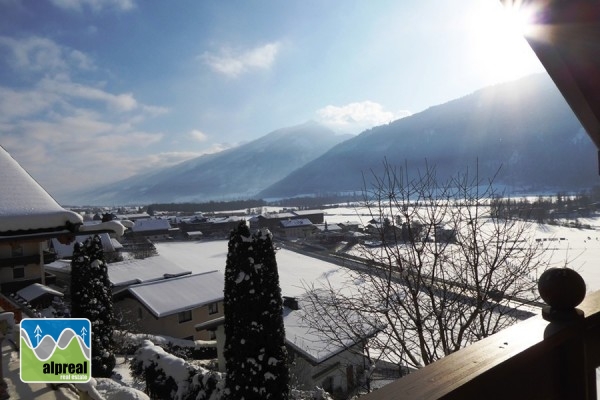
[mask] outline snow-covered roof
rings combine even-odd
[[[51,294],[56,296],[63,297],[63,293],[62,293],[47,286],[43,285],[39,283],[34,283],[16,292],[18,296],[19,296],[28,302],[30,302],[46,294]]]
[[[167,230],[171,229],[171,225],[167,219],[140,219],[136,221],[135,220],[135,224],[132,229],[133,232],[153,231],[162,230]]]
[[[128,290],[135,298],[143,304],[158,318],[184,311],[200,307],[207,304],[223,300],[224,279],[223,274],[217,271],[211,271],[209,272],[193,275],[189,275],[131,286]]]
[[[156,255],[142,259],[137,259],[108,264],[108,273],[110,282],[115,286],[121,286],[165,279],[166,277],[192,273],[177,265],[160,255]]]
[[[286,220],[280,221],[280,225],[281,224],[283,228],[291,228],[296,227],[311,226],[313,225],[311,221],[310,220],[305,218],[300,218],[302,219],[296,219]]]
[[[339,225],[335,224],[315,224],[315,227],[320,230],[318,231],[327,232],[325,231],[338,232],[342,230],[342,229]]]
[[[293,211],[293,214],[298,215],[296,216],[309,215],[324,214],[323,210],[297,210]]]
[[[294,218],[297,216],[293,213],[289,212],[283,212],[279,213],[270,213],[262,214],[258,217],[262,217],[268,219],[277,219],[290,218]]]
[[[78,225],[84,221],[79,214],[64,209],[25,171],[17,161],[12,158],[8,152],[0,146],[0,235],[16,231],[39,231],[52,231],[67,230],[67,225]]]
[[[342,352],[356,344],[363,338],[359,337],[349,337],[342,342],[333,340],[324,333],[311,328],[303,321],[303,310],[294,310],[284,307],[283,314],[286,342],[286,344],[302,355],[306,359],[315,364],[321,363]],[[211,320],[195,325],[196,331],[213,329],[224,323],[226,317],[222,316],[215,319]],[[372,328],[367,328],[368,332],[364,336],[369,337],[376,334],[379,330]],[[302,308],[303,301],[301,297],[297,300]]]
[[[56,253],[58,258],[62,258],[71,257],[73,254],[74,246],[76,242],[83,242],[94,234],[88,234],[86,235],[76,235],[75,240],[68,244],[60,243],[58,239],[54,238],[51,239],[52,246]],[[100,233],[99,236],[101,240],[103,247],[104,252],[114,252],[115,250],[114,244],[108,233]],[[119,242],[115,240],[116,244]]]
[[[304,322],[302,318],[304,311],[302,310],[304,302],[302,296],[297,300],[300,306],[300,310],[292,310],[288,308],[284,308],[283,314],[286,338],[286,343],[310,361],[316,364],[320,363],[336,355],[358,343],[363,338],[359,337],[348,337],[342,341],[343,332],[339,332],[340,340],[332,340],[327,334],[311,328]],[[370,330],[365,336],[371,336],[377,333],[376,329],[366,329]]]
[[[245,217],[235,216],[222,216],[220,217],[213,217],[208,219],[207,222],[215,224],[222,223],[228,223],[241,221],[246,219]]]

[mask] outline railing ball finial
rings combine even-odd
[[[542,315],[545,320],[550,321],[567,321],[583,317],[583,312],[575,307],[585,299],[586,290],[586,286],[582,277],[574,270],[567,268],[550,268],[540,275],[538,283],[538,289],[541,297],[548,306],[542,308]]]

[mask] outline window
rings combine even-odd
[[[138,307],[138,319],[142,319],[143,317],[142,308],[140,307]]]
[[[11,256],[14,257],[19,257],[23,256],[23,246],[20,244],[11,244]]]
[[[180,312],[178,315],[179,323],[181,323],[189,321],[192,319],[192,312],[191,310],[187,310],[187,311]]]
[[[214,302],[216,303],[211,303],[208,305],[208,309],[209,315],[215,314],[218,313],[218,302]]]
[[[207,331],[209,332],[209,340],[216,340],[216,334],[215,330],[211,330]]]
[[[25,277],[25,270],[24,266],[16,266],[14,267],[13,268],[13,279],[20,279]]]

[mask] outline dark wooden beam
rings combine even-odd
[[[519,7],[528,10],[531,14],[532,29],[526,34],[526,39],[550,76],[598,149],[600,149],[600,2],[596,0],[500,0],[507,7]]]

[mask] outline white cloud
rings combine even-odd
[[[195,140],[201,142],[206,141],[208,138],[208,136],[204,133],[198,130],[192,130],[189,135]]]
[[[66,69],[67,65],[62,48],[52,40],[35,36],[23,39],[15,39],[10,37],[2,36],[0,39],[0,47],[8,48],[8,52],[3,52],[5,59],[14,69],[22,71],[24,70],[35,71],[53,71]]]
[[[120,11],[129,11],[135,8],[136,5],[134,0],[50,0],[57,7],[67,10],[81,12],[84,8],[88,8],[95,12],[99,12],[106,9]]]
[[[131,93],[115,94],[110,93],[98,88],[72,82],[66,79],[47,78],[43,78],[38,85],[40,89],[46,92],[77,99],[93,101],[104,103],[112,110],[120,112],[124,112],[131,111],[137,108],[138,104]]]
[[[223,48],[216,54],[206,52],[199,57],[203,62],[216,72],[232,78],[236,78],[243,74],[254,70],[269,69],[274,62],[281,46],[279,42],[275,42],[248,50],[234,51],[228,48]]]
[[[63,193],[94,184],[100,184],[124,178],[150,165],[146,163],[134,164],[139,160],[145,160],[146,156],[136,155],[157,144],[165,137],[164,133],[147,131],[142,126],[149,118],[166,113],[169,109],[140,103],[131,92],[115,93],[107,90],[104,82],[82,83],[71,78],[73,71],[88,71],[96,69],[93,63],[85,53],[62,46],[50,40],[36,37],[17,39],[0,36],[0,51],[7,55],[3,60],[12,68],[14,76],[25,76],[29,85],[17,87],[0,87],[0,142],[51,194]]]
[[[71,70],[94,70],[96,67],[92,59],[81,51],[62,46],[49,39],[35,36],[25,38],[17,39],[5,36],[0,36],[0,49],[4,48],[8,51],[2,51],[3,55],[4,61],[19,73],[30,72],[45,74],[51,73],[56,74]]]
[[[370,101],[365,101],[361,102],[356,102],[341,106],[329,105],[316,111],[320,122],[335,130],[350,133],[359,133],[364,130],[376,126],[386,124],[394,120],[410,115],[409,111],[402,111],[395,113],[385,110],[381,104]]]
[[[60,99],[57,96],[37,90],[26,90],[18,91],[8,88],[0,87],[0,121],[10,121],[16,118],[30,116],[49,108]]]

